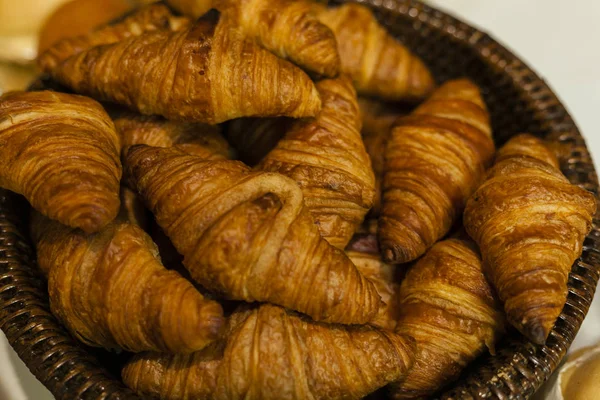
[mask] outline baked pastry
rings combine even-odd
[[[380,299],[374,286],[362,276],[343,252],[332,247],[321,237],[308,210],[303,204],[302,192],[294,181],[279,174],[252,171],[240,162],[227,160],[211,161],[186,153],[176,147],[160,148],[139,145],[131,147],[124,159],[129,183],[141,196],[179,253],[184,256],[184,264],[194,280],[206,287],[231,299],[249,301],[267,301],[305,313],[317,320],[342,323],[365,323],[374,318],[380,305]]]
[[[543,344],[561,311],[566,300],[568,275],[574,262],[581,254],[583,240],[592,227],[592,219],[596,210],[596,201],[592,194],[570,183],[561,173],[554,155],[540,140],[530,135],[520,135],[511,139],[498,153],[495,164],[487,174],[487,178],[468,201],[464,216],[464,222],[467,232],[480,246],[486,267],[486,273],[502,301],[509,322],[534,343]]]
[[[36,244],[38,264],[47,275],[51,310],[76,337],[87,345],[115,349],[123,349],[135,352],[152,350],[176,353],[189,353],[203,348],[218,337],[224,321],[222,307],[216,302],[205,298],[185,279],[175,272],[167,270],[161,264],[157,248],[146,233],[138,226],[120,218],[108,225],[96,234],[86,235],[81,230],[69,228],[35,213],[32,222],[33,237]]]
[[[299,0],[167,0],[171,5],[182,13],[195,19],[202,16],[211,8],[216,8],[245,36],[278,56],[289,60],[308,71],[319,76],[330,77],[335,77],[340,69],[340,60],[337,50],[337,44],[334,36],[330,29],[319,21],[314,14],[311,1]]]
[[[455,239],[449,239],[436,244],[409,270],[400,287],[400,315],[396,331],[415,338],[417,347],[415,364],[403,383],[393,385],[391,389],[392,397],[396,399],[421,399],[426,398],[448,383],[456,379],[464,367],[487,349],[494,353],[494,345],[504,330],[504,317],[499,303],[495,298],[492,289],[485,279],[481,259],[473,243]]]
[[[462,79],[447,82],[409,116],[401,119],[394,128],[386,149],[382,212],[379,218],[379,238],[383,259],[392,263],[404,263],[416,259],[448,232],[452,225],[460,216],[466,202],[483,178],[484,171],[491,161],[494,153],[494,144],[492,139],[488,113],[477,86],[469,80]]]
[[[295,180],[302,189],[306,206],[313,216],[321,234],[330,244],[343,249],[362,222],[373,203],[375,181],[369,158],[360,135],[361,121],[355,91],[350,80],[344,76],[336,79],[320,81],[317,85],[324,107],[314,120],[298,121],[294,123],[272,151],[263,158],[257,168],[265,171],[278,172]]]
[[[159,114],[169,119],[214,124],[235,118],[251,116],[279,116],[302,117],[313,116],[320,110],[321,104],[318,92],[309,77],[300,69],[288,62],[277,57],[248,40],[224,19],[211,12],[188,28],[176,31],[164,30],[143,33],[112,44],[93,47],[76,54],[49,71],[53,78],[77,92],[87,94],[101,100],[119,103],[144,114]]]
[[[114,219],[119,210],[119,181],[122,173],[119,158],[120,142],[113,123],[100,104],[91,99],[80,96],[45,91],[37,92],[10,92],[0,96],[0,186],[23,195],[37,211],[70,227],[77,227],[89,233],[98,231]]]
[[[122,374],[126,384],[141,395],[165,400],[196,399],[234,400],[239,399],[283,400],[288,399],[358,399],[394,380],[402,380],[413,363],[414,344],[411,339],[392,332],[365,326],[343,326],[318,323],[277,306],[265,304],[250,310],[238,310],[230,317],[228,333],[224,342],[188,356],[157,355],[145,353],[134,357],[125,367]]]
[[[238,159],[250,166],[256,166],[277,144],[285,135],[295,122],[295,119],[286,117],[280,117],[278,118],[242,118],[233,120],[228,123],[225,132],[228,142],[235,148]]]
[[[351,76],[359,94],[377,96],[385,100],[406,101],[418,101],[423,99],[433,91],[435,83],[428,69],[420,59],[388,33],[379,23],[369,8],[359,4],[350,3],[334,8],[329,8],[317,3],[313,3],[319,20],[329,27],[334,32],[338,46],[338,50],[341,60],[341,70]]]

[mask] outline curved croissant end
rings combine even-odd
[[[78,92],[88,94],[100,99],[125,105],[144,114],[159,114],[169,119],[216,124],[230,119],[248,116],[281,116],[300,117],[313,116],[320,110],[321,104],[318,92],[309,77],[299,68],[244,39],[242,35],[223,18],[216,22],[214,14],[209,14],[187,29],[175,32],[165,31],[147,32],[113,44],[93,47],[69,58],[50,72],[57,81]]]
[[[23,195],[41,213],[68,226],[80,228],[86,232],[96,232],[113,220],[119,211],[119,182],[121,175],[121,165],[119,159],[119,139],[112,122],[100,104],[93,100],[85,97],[45,91],[35,92],[18,92],[6,93],[0,99],[0,186]]]
[[[350,75],[359,93],[376,96],[387,100],[414,101],[422,100],[431,93],[436,85],[428,69],[420,59],[394,38],[381,26],[371,11],[366,6],[350,3],[334,8],[327,8],[323,6],[316,6],[319,19],[326,25],[330,27],[336,36],[342,67],[342,71]]]
[[[464,216],[464,223],[468,233],[480,246],[485,263],[487,276],[495,287],[504,306],[509,322],[533,342],[543,345],[566,301],[568,275],[574,262],[581,254],[583,240],[591,228],[597,202],[592,194],[570,183],[560,172],[556,158],[539,139],[529,135],[520,135],[510,140],[499,152],[496,163],[488,173],[487,179],[468,201]]]
[[[313,121],[299,121],[293,124],[284,137],[270,153],[266,155],[257,168],[272,172],[278,172],[295,180],[302,189],[305,203],[319,228],[321,234],[331,245],[343,249],[362,222],[373,203],[375,181],[370,161],[360,134],[361,122],[355,91],[349,79],[345,77],[322,81],[317,84],[323,103],[323,108]]]
[[[131,351],[164,351],[178,353],[188,353],[199,350],[216,339],[223,325],[223,316],[221,306],[215,302],[204,298],[190,283],[175,272],[166,270],[160,262],[157,248],[146,233],[136,225],[120,221],[112,223],[96,234],[86,235],[80,231],[66,227],[37,214],[33,219],[39,267],[48,274],[48,285],[51,308],[53,312],[75,336],[88,345],[109,348],[121,348]]]
[[[144,354],[135,357],[123,369],[123,378],[126,384],[139,393],[156,395],[161,399],[177,400],[186,398],[223,400],[244,399],[335,399],[360,398],[394,380],[401,380],[413,364],[414,343],[410,338],[391,332],[363,326],[343,326],[318,323],[277,306],[266,304],[252,310],[235,312],[230,319],[230,327],[223,346],[182,357],[165,355],[159,356]]]
[[[416,259],[438,240],[446,234],[459,216],[468,198],[483,178],[484,170],[493,157],[494,149],[488,114],[477,86],[468,80],[454,80],[443,85],[408,117],[400,119],[394,128],[386,149],[386,168],[383,191],[383,207],[379,222],[379,239],[384,260],[394,263],[403,263]]]
[[[364,278],[343,252],[332,247],[321,238],[309,212],[303,205],[302,192],[291,179],[275,173],[253,172],[238,161],[207,161],[174,148],[155,148],[144,146],[133,146],[128,152],[125,163],[130,184],[136,189],[180,254],[184,255],[184,264],[196,281],[233,299],[251,301],[267,301],[306,313],[317,320],[344,323],[366,323],[376,315],[380,304],[380,299],[373,285]]]
[[[417,399],[429,397],[440,388],[457,378],[463,368],[488,348],[493,352],[495,343],[504,331],[504,317],[490,287],[483,274],[481,260],[473,243],[455,239],[450,239],[436,244],[409,271],[401,285],[400,292],[400,315],[396,331],[415,338],[417,344],[416,363],[402,384],[394,384],[391,389],[392,397],[398,399]]]
[[[84,51],[96,46],[112,44],[131,37],[140,35],[144,33],[163,30],[172,31],[178,31],[188,28],[192,21],[184,17],[175,17],[164,4],[151,4],[136,11],[126,17],[122,21],[115,24],[104,26],[84,35],[62,39],[52,46],[38,57],[38,64],[44,72],[51,72],[67,59]]]

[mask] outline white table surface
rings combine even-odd
[[[430,2],[453,13],[464,20],[481,27],[510,48],[546,79],[567,107],[582,131],[592,152],[600,159],[600,86],[600,53],[597,42],[600,37],[600,0],[575,0],[568,2],[560,0],[432,0]],[[8,345],[4,336],[0,332],[0,399],[13,400],[49,400],[53,397],[31,374]],[[571,350],[600,342],[600,296],[598,292],[591,309]]]

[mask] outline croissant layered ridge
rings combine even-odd
[[[533,342],[543,345],[566,301],[568,276],[572,265],[582,252],[582,243],[592,226],[592,219],[596,210],[595,196],[585,190],[570,183],[559,170],[556,158],[541,140],[529,135],[520,135],[511,139],[498,153],[496,162],[488,173],[487,178],[468,201],[464,216],[465,227],[470,236],[479,244],[486,266],[486,273],[502,300],[508,321]]]
[[[403,383],[391,385],[391,396],[396,399],[426,399],[439,389],[457,378],[464,367],[487,349],[493,352],[495,343],[504,332],[504,318],[501,307],[485,277],[481,260],[474,243],[456,239],[451,239],[436,243],[408,272],[400,287],[399,302],[400,317],[395,331],[413,337],[416,341],[417,348],[415,364]]]
[[[142,33],[111,44],[92,47],[69,58],[50,71],[53,78],[77,92],[89,95],[102,100],[118,103],[145,114],[159,114],[169,119],[216,124],[230,119],[248,116],[279,116],[302,117],[313,116],[320,110],[321,104],[319,95],[312,81],[301,69],[261,48],[252,42],[245,40],[242,34],[224,18],[219,18],[215,13],[210,13],[189,27],[178,31],[162,30]]]
[[[217,303],[204,298],[188,281],[175,272],[167,270],[161,264],[157,248],[147,234],[138,226],[123,219],[111,223],[96,234],[88,235],[77,229],[69,228],[35,213],[32,222],[39,266],[47,274],[51,311],[62,321],[72,334],[86,344],[111,349],[123,349],[135,352],[144,351],[154,351],[180,353],[190,353],[201,349],[217,338],[224,323],[222,307]]]
[[[375,193],[375,179],[371,167],[371,163],[360,134],[361,120],[355,92],[350,80],[344,76],[336,79],[320,81],[317,86],[323,102],[323,108],[314,120],[306,121],[298,121],[291,126],[286,135],[263,159],[257,168],[262,170],[281,173],[295,180],[302,189],[305,203],[316,223],[322,236],[331,244],[339,248],[344,248],[362,222],[366,214],[372,206]]]
[[[143,395],[152,395],[162,399],[175,400],[188,398],[224,400],[241,399],[338,399],[361,398],[392,381],[402,379],[413,364],[414,343],[410,338],[391,332],[364,326],[346,326],[318,323],[277,306],[265,304],[251,310],[237,311],[230,317],[228,333],[224,344],[187,356],[157,356],[150,354],[140,354],[126,365],[122,374],[125,382],[137,392]]]
[[[184,258],[184,264],[195,281],[232,299],[250,301],[266,301],[306,313],[316,320],[344,323],[365,323],[374,318],[380,305],[380,299],[373,285],[364,278],[343,252],[334,248],[321,238],[309,212],[303,204],[302,192],[293,180],[276,173],[254,172],[238,161],[207,161],[174,148],[155,148],[141,145],[132,147],[126,155],[126,169],[130,185],[136,189],[155,216],[158,223]]]
[[[314,75],[326,77],[335,77],[340,71],[340,61],[335,37],[332,31],[317,19],[313,9],[311,1],[301,0],[202,0],[195,1],[185,0],[169,0],[173,7],[186,15],[196,18],[201,16],[213,7],[217,9],[240,30],[245,37],[255,42],[279,57],[289,60]]]
[[[370,9],[362,5],[354,3],[345,4],[338,7],[329,8],[320,4],[314,3],[314,7],[320,21],[329,27],[334,33],[337,41],[341,62],[341,71],[350,75],[359,93],[379,97],[383,99],[397,101],[417,101],[422,100],[430,94],[435,87],[435,83],[429,70],[423,62],[381,26]]]
[[[9,92],[0,97],[0,156],[2,160],[0,167],[0,186],[23,195],[35,209],[43,214],[68,226],[80,228],[87,232],[96,232],[113,220],[119,211],[119,182],[122,170],[119,158],[120,141],[112,122],[100,104],[91,99],[80,96],[45,91],[35,92]]]
[[[490,163],[494,153],[494,144],[492,139],[488,113],[477,86],[469,80],[462,79],[446,82],[408,117],[401,118],[393,129],[385,151],[385,171],[383,183],[383,205],[379,221],[379,240],[384,260],[393,263],[403,263],[416,259],[449,231],[452,225],[459,217],[467,200],[483,179],[485,168]]]

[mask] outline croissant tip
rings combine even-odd
[[[381,250],[383,261],[387,263],[394,264],[402,264],[413,260],[416,258],[412,252],[402,246],[391,244],[383,243],[381,244]]]
[[[518,326],[518,328],[524,336],[528,338],[532,343],[539,345],[543,345],[545,344],[553,325],[544,324],[543,322],[539,321],[532,321],[522,326]]]

